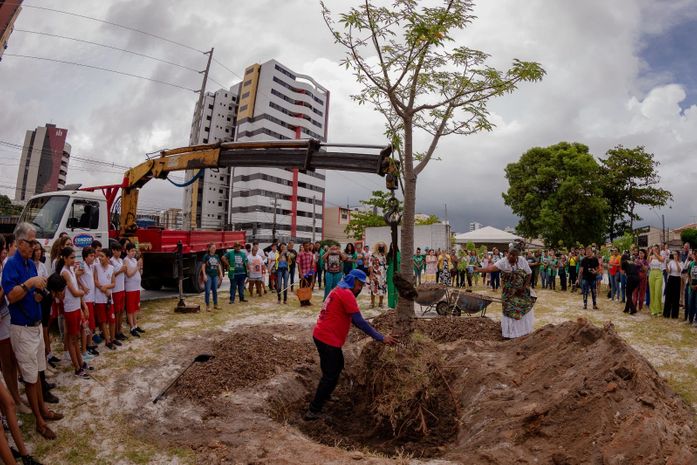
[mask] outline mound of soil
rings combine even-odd
[[[228,336],[215,344],[211,352],[215,358],[205,363],[196,363],[183,375],[173,389],[173,393],[200,402],[209,400],[224,392],[250,387],[267,380],[281,372],[291,370],[295,367],[314,363],[312,356],[315,352],[314,346],[308,341],[299,342],[275,336],[267,330],[245,329]]]
[[[457,341],[503,341],[500,323],[489,318],[471,317],[460,317],[444,316],[444,317],[416,319],[415,328],[436,342],[443,343]],[[389,311],[371,320],[371,324],[384,333],[389,333],[393,327],[396,319],[396,312]],[[367,337],[364,333],[356,328],[352,328],[349,339],[354,342]]]

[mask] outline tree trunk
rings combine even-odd
[[[401,260],[400,275],[414,285],[413,265],[414,243],[415,204],[416,194],[416,176],[414,172],[413,153],[413,144],[411,128],[411,122],[405,122],[404,155],[403,160],[404,186],[404,198],[403,215],[401,225]],[[414,301],[406,299],[400,296],[397,307],[397,317],[395,327],[395,334],[401,336],[408,336],[413,332],[414,308]]]

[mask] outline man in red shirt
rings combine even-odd
[[[325,403],[330,397],[338,382],[340,374],[344,366],[344,360],[342,350],[352,323],[374,339],[389,345],[394,345],[398,342],[393,336],[383,335],[373,328],[361,315],[356,298],[362,289],[367,277],[363,271],[355,269],[346,275],[325,299],[313,332],[313,339],[319,353],[322,375],[314,398],[304,416],[304,420],[315,420],[322,417],[321,412]]]

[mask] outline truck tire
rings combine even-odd
[[[196,264],[194,268],[194,274],[190,277],[189,281],[191,285],[191,291],[195,293],[201,293],[205,291],[205,282],[201,278],[202,267],[204,266],[203,261],[196,261]]]
[[[147,278],[142,280],[141,285],[145,290],[154,291],[158,291],[162,288],[163,284],[162,282],[163,281],[158,278]]]

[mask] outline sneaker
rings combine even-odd
[[[119,347],[123,345],[118,339],[114,339],[111,344]]]
[[[86,370],[83,368],[80,369],[75,371],[75,376],[82,379],[90,379],[90,377]]]
[[[85,361],[90,361],[94,359],[94,356],[88,353],[83,353],[82,355],[82,359]]]
[[[145,333],[145,330],[142,329],[138,326],[136,326],[135,330],[140,333]]]
[[[100,354],[96,347],[88,347],[87,352],[92,355],[95,356],[99,356]]]
[[[60,361],[60,359],[51,354],[48,359],[47,361],[55,366],[55,364],[59,363]]]
[[[88,365],[87,363],[83,362],[82,369],[83,370],[87,371],[91,371],[94,370],[94,367]]]
[[[49,391],[44,391],[43,394],[43,398],[44,402],[48,403],[55,404],[59,403],[59,399]]]
[[[22,463],[22,465],[42,465],[41,463],[36,460],[30,455],[26,455],[21,457]]]
[[[44,384],[44,388],[47,390],[51,390],[57,387],[56,383],[45,382]]]
[[[128,338],[125,334],[121,333],[119,333],[116,335],[116,339],[120,341],[124,341],[128,340]]]
[[[324,418],[324,415],[320,412],[314,412],[310,410],[307,410],[303,416],[303,420],[308,421],[315,421]]]
[[[241,299],[240,302],[248,302],[248,300],[246,299]]]
[[[140,338],[141,337],[139,333],[134,329],[133,328],[130,332],[130,334],[134,337]]]
[[[57,369],[57,362],[53,362],[55,361],[48,360],[47,362],[49,366],[53,369]]]
[[[593,310],[599,310],[599,309],[597,305],[593,305]]]
[[[113,351],[114,350],[116,350],[116,347],[114,343],[112,342],[110,342],[105,344],[105,346],[109,349]]]

